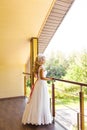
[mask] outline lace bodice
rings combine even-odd
[[[40,66],[38,72],[38,77],[40,80],[40,70],[43,69],[44,71],[44,77],[46,77],[47,73],[47,71],[46,71],[44,66]]]

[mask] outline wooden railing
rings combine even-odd
[[[24,96],[26,96],[26,86],[27,76],[31,77],[31,74],[26,72],[21,73],[24,75]]]
[[[26,72],[21,73],[25,75],[30,75],[31,77],[31,74]]]
[[[55,86],[54,81],[58,81],[72,84],[79,85],[80,87],[79,97],[80,101],[79,100],[80,104],[80,107],[79,105],[80,109],[80,123],[79,122],[78,120],[78,124],[79,124],[80,124],[80,129],[79,129],[79,125],[78,125],[78,129],[79,130],[84,130],[84,92],[82,90],[83,86],[86,86],[87,88],[87,84],[85,83],[77,82],[66,80],[61,79],[53,78],[52,83],[52,113],[53,119],[55,119]],[[25,83],[26,85],[26,75],[32,76],[30,75],[32,74],[23,72],[24,76],[25,74],[24,79],[24,84],[26,87]],[[77,117],[78,119],[79,117],[79,116]],[[54,120],[52,121],[54,122]],[[25,87],[24,86],[24,88],[25,88]]]
[[[80,87],[79,97],[80,101],[80,123],[78,121],[78,124],[80,124],[80,129],[80,130],[84,130],[84,92],[82,91],[82,87],[85,86],[87,87],[87,84],[83,83],[77,82],[66,80],[59,79],[53,78],[52,87],[52,113],[54,120],[55,118],[55,86],[54,81],[59,81],[72,84],[79,85]],[[78,130],[79,130],[79,126],[78,126]]]

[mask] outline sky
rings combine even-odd
[[[68,55],[73,52],[80,52],[84,49],[87,49],[87,0],[75,0],[70,9],[66,15],[64,19],[56,32],[49,44],[47,48],[46,49],[44,54],[49,57],[50,57],[51,53],[60,51],[64,53],[66,55]]]

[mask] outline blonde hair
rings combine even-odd
[[[38,56],[36,57],[34,66],[33,71],[35,74],[38,74],[38,70],[41,65],[42,65],[41,62],[41,60],[42,62],[45,57],[43,54],[38,54]]]

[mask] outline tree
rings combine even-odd
[[[47,75],[48,77],[61,78],[63,77],[61,76],[65,76],[68,64],[67,59],[66,61],[65,57],[61,54],[60,53],[56,55],[56,57],[53,56],[55,55],[51,56],[51,57],[48,61],[46,65],[46,68],[48,72]]]
[[[69,61],[69,66],[67,70],[66,77],[65,75],[64,79],[67,78],[69,80],[74,80],[74,81],[87,83],[87,52],[83,51],[83,53],[73,54],[70,58],[69,56],[69,60],[68,63]]]
[[[87,83],[87,51],[85,50],[84,49],[82,56],[81,54],[81,58],[82,70],[83,74],[82,72],[83,76],[83,82]]]

